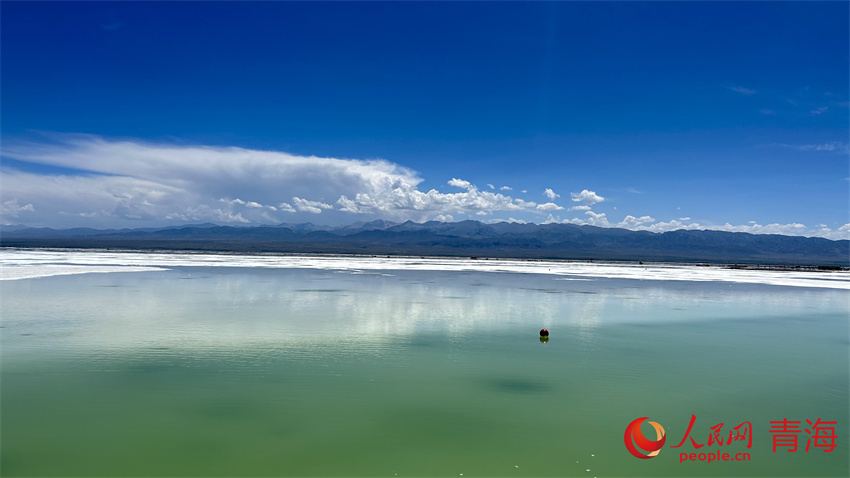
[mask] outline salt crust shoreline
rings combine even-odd
[[[776,271],[734,269],[675,264],[598,263],[511,259],[492,259],[480,260],[465,258],[428,257],[260,255],[213,253],[163,252],[117,252],[113,251],[4,249],[0,251],[0,280],[16,280],[86,273],[162,271],[177,267],[223,267],[300,268],[357,272],[364,270],[380,271],[405,270],[434,271],[467,271],[562,275],[558,278],[611,278],[641,280],[689,281],[713,281],[850,290],[850,272]]]

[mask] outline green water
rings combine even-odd
[[[848,428],[848,292],[837,290],[736,284],[618,280],[560,280],[544,275],[496,273],[388,271],[384,274],[355,274],[330,271],[199,268],[184,267],[164,272],[92,274],[2,282],[1,476],[652,476],[848,476]],[[713,426],[723,422],[725,432],[744,421],[753,423],[752,449],[737,441],[721,450],[751,453],[750,462],[679,463],[679,451],[696,451],[689,443],[676,450],[692,415],[697,417],[691,436],[704,445]],[[837,420],[835,451],[804,451],[808,435],[802,432],[798,452],[771,451],[770,420]],[[657,458],[639,461],[625,450],[624,427],[640,416],[663,424],[669,440]],[[541,344],[536,333],[542,326],[552,331],[549,343]]]

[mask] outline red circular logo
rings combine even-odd
[[[657,435],[656,441],[648,440],[641,431],[641,425],[649,417],[642,417],[631,422],[626,428],[624,437],[625,445],[629,452],[636,457],[642,459],[648,459],[658,455],[666,440],[666,436],[664,428],[658,423],[650,421],[648,423],[654,427]],[[647,452],[647,454],[642,453],[638,448]]]

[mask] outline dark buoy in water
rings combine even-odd
[[[547,336],[541,336],[539,340],[540,340],[540,342],[544,344],[548,343],[549,339],[549,337]]]
[[[540,330],[540,336],[543,337],[547,337],[549,336],[549,332],[546,328]]]

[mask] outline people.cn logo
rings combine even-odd
[[[650,421],[648,423],[653,426],[656,432],[657,436],[655,441],[650,440],[645,437],[641,430],[641,425],[649,417],[642,417],[633,421],[627,426],[624,437],[625,445],[629,452],[636,457],[642,459],[648,459],[658,455],[666,440],[666,436],[664,428],[656,422]],[[638,448],[645,451],[648,455],[638,450]]]

